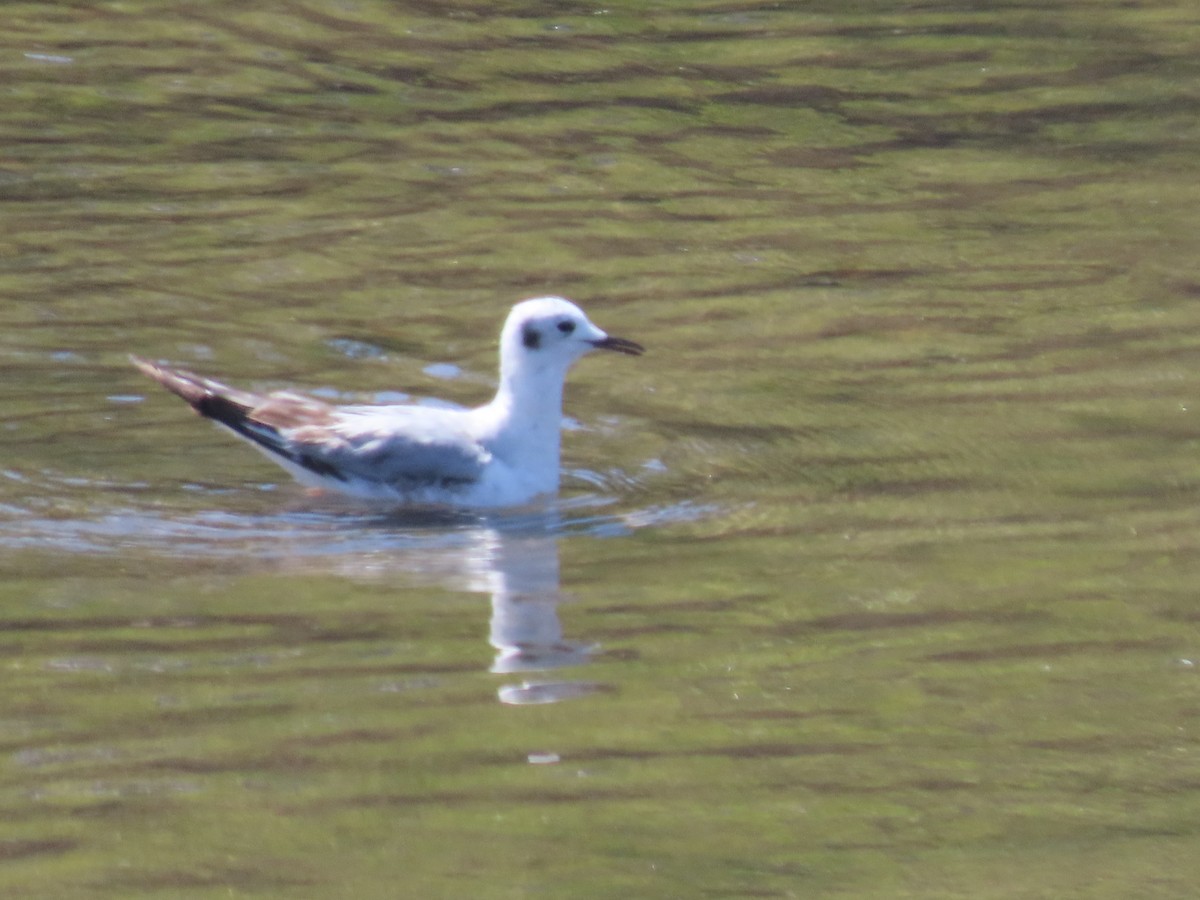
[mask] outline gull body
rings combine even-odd
[[[131,361],[144,373],[184,399],[198,412],[250,443],[303,484],[364,499],[404,504],[491,507],[518,505],[558,490],[563,389],[567,372],[576,360],[598,348],[639,356],[644,348],[631,341],[611,336],[595,326],[577,306],[561,297],[545,297],[519,302],[509,313],[500,336],[500,382],[494,398],[483,406],[464,410],[405,405],[331,405],[287,390],[264,395],[242,391],[192,373],[131,356]]]

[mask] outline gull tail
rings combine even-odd
[[[300,411],[313,415],[328,414],[329,408],[317,401],[292,395],[277,395],[265,396],[236,389],[185,370],[171,368],[131,355],[130,362],[144,374],[184,400],[200,415],[213,421],[248,441],[275,461],[289,468],[289,463],[320,476],[332,477],[343,480],[336,468],[298,446],[279,429],[301,423],[290,421]]]
[[[264,433],[263,425],[250,419],[254,409],[263,404],[265,397],[235,389],[216,381],[202,377],[185,370],[169,368],[132,355],[129,361],[144,374],[184,400],[200,415],[223,425],[237,434],[269,449],[279,450],[280,435],[273,428]]]

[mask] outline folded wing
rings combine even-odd
[[[385,484],[402,491],[435,485],[469,484],[479,479],[492,454],[471,435],[465,411],[393,406],[362,406],[336,407],[289,391],[263,395],[242,391],[184,370],[168,368],[133,356],[130,360],[145,374],[185,400],[201,415],[211,419],[284,463],[290,463],[316,475],[344,482],[358,481]]]

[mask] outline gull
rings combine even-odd
[[[563,391],[567,372],[576,360],[597,348],[637,356],[645,351],[639,343],[609,335],[594,325],[578,306],[561,297],[543,297],[519,302],[509,313],[500,336],[500,373],[498,391],[489,403],[470,410],[391,404],[334,406],[287,390],[264,395],[243,391],[181,369],[174,369],[131,355],[130,360],[139,370],[189,403],[195,411],[253,445],[302,484],[363,499],[410,505],[493,507],[520,505],[558,490]]]

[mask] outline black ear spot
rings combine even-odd
[[[558,321],[557,328],[563,335],[570,335],[575,329],[575,323],[567,319]]]
[[[522,340],[525,347],[532,350],[538,349],[541,344],[541,335],[535,327],[531,324],[527,324],[523,327],[522,334]]]

